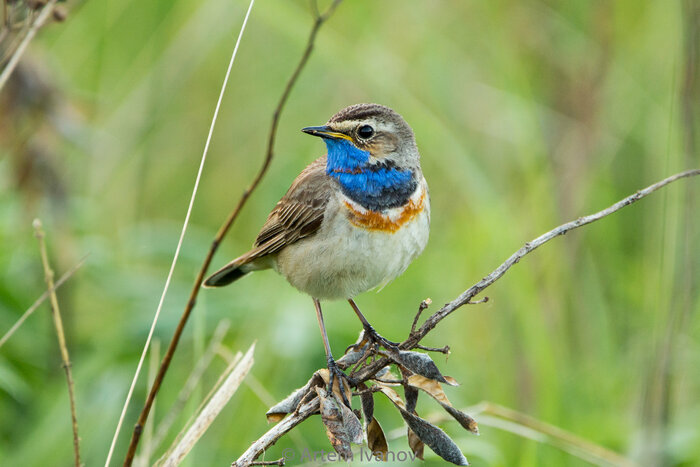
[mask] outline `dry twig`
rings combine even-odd
[[[402,350],[410,350],[419,347],[419,343],[436,325],[450,314],[465,304],[472,303],[471,300],[501,277],[525,256],[552,239],[584,225],[597,221],[647,196],[657,190],[679,179],[700,175],[700,168],[672,175],[637,192],[598,212],[561,225],[528,242],[491,273],[430,316],[420,328],[415,329],[419,314],[428,306],[425,302],[420,306],[411,331],[407,339],[398,346]],[[287,432],[318,411],[320,401],[314,396],[313,377],[305,388],[305,394],[299,395],[299,407],[291,413],[252,444],[248,448],[232,465],[238,467],[248,466]],[[378,373],[392,362],[391,355],[381,357],[366,365],[352,376],[357,386],[371,379],[375,379]],[[337,363],[343,368],[350,366],[340,359]],[[363,356],[360,361],[364,361],[367,356]]]
[[[0,89],[1,91],[12,73],[18,64],[27,47],[38,31],[51,15],[58,0],[49,0],[36,17],[27,31],[26,34],[18,45],[4,68],[0,74]]]
[[[55,291],[54,276],[54,271],[50,268],[45,240],[45,236],[40,219],[35,219],[33,224],[35,231],[35,236],[38,238],[45,279],[50,295],[51,310],[60,349],[63,366],[67,380],[72,423],[75,465],[76,467],[80,467],[80,455],[78,429],[74,392],[74,384],[72,376],[70,360],[65,338],[64,330],[57,298]]]
[[[23,314],[13,326],[0,339],[0,347],[2,347],[24,322],[47,298],[73,275],[84,263],[87,257],[86,255],[74,266],[60,277],[59,280],[55,282],[54,286],[43,292],[37,299]]]

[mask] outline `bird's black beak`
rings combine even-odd
[[[351,138],[345,134],[334,131],[328,126],[316,126],[306,127],[300,130],[308,134],[326,139],[342,139],[351,140]]]

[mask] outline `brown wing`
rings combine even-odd
[[[287,192],[273,209],[258,235],[254,244],[257,257],[278,252],[283,247],[315,233],[321,225],[326,205],[330,196],[332,183],[325,171],[327,157],[323,156],[307,166],[295,180]]]
[[[284,247],[313,234],[318,230],[322,222],[325,209],[332,190],[332,181],[325,172],[326,162],[326,156],[322,156],[306,167],[294,181],[289,189],[271,212],[256,238],[253,249],[228,264],[208,278],[205,282],[206,286],[214,287],[228,284],[250,271],[241,267],[259,258],[279,252]]]

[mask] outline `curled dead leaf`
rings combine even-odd
[[[444,431],[434,425],[407,411],[405,403],[392,388],[382,384],[379,384],[382,393],[388,397],[400,411],[402,418],[407,422],[408,426],[420,440],[427,445],[438,455],[447,461],[457,465],[469,465],[466,459],[459,448]]]
[[[309,391],[311,387],[320,385],[322,381],[321,377],[316,372],[305,386],[297,389],[284,399],[268,410],[266,414],[267,420],[269,422],[278,422],[283,419],[286,415],[295,411]]]
[[[416,457],[422,460],[424,459],[424,447],[425,445],[420,439],[413,431],[410,427],[407,430],[407,434],[409,446]]]
[[[373,417],[367,427],[367,440],[369,449],[371,450],[373,454],[381,453],[381,459],[388,459],[388,444],[382,428],[378,421]]]
[[[363,440],[363,435],[361,423],[353,411],[337,400],[335,394],[330,394],[322,387],[317,387],[316,391],[319,397],[321,417],[326,430],[327,437],[338,454],[345,460],[352,459],[351,443],[361,444]]]

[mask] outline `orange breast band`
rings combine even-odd
[[[411,200],[406,204],[397,219],[393,220],[387,215],[374,211],[369,210],[365,212],[361,212],[357,210],[347,201],[344,202],[348,210],[348,219],[354,225],[368,230],[394,233],[400,229],[404,224],[414,219],[424,209],[425,197],[426,195],[424,191],[417,203]]]

